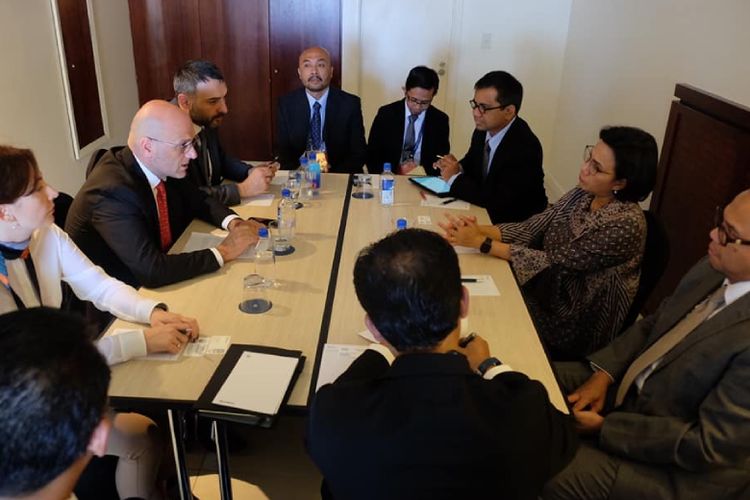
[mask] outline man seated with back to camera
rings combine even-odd
[[[571,419],[554,408],[543,386],[490,356],[487,342],[478,336],[463,347],[460,343],[460,319],[468,314],[469,294],[461,284],[457,254],[437,233],[414,228],[394,233],[361,251],[353,271],[356,293],[366,312],[365,326],[382,344],[372,344],[334,383],[321,387],[311,405],[307,433],[307,450],[324,476],[323,494],[338,499],[434,499],[479,498],[489,493],[501,498],[535,499],[545,481],[568,464],[578,445]]]

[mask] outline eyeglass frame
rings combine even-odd
[[[187,154],[190,148],[197,152],[198,150],[198,136],[196,135],[191,139],[182,143],[176,143],[159,139],[154,137],[146,136],[147,138],[156,142],[167,144],[172,146],[176,148],[181,148],[183,154]]]
[[[432,99],[431,99],[427,101],[417,99],[405,93],[405,97],[407,101],[418,106],[423,107],[428,107],[432,104]]]
[[[610,172],[603,170],[601,164],[593,158],[593,150],[595,147],[595,145],[586,145],[584,149],[583,158],[584,163],[586,163],[589,168],[593,164],[594,175],[602,173],[602,174],[613,175],[614,177],[615,173],[614,172]]]
[[[475,99],[471,99],[468,101],[472,110],[479,109],[480,114],[483,115],[488,111],[499,109],[503,109],[511,105],[506,103],[505,105],[501,104],[497,106],[488,107],[481,103],[477,103]]]
[[[714,217],[714,226],[717,230],[718,242],[720,245],[725,247],[729,244],[733,244],[750,246],[750,240],[746,240],[741,238],[730,238],[724,225],[724,219],[723,215],[724,207],[717,205]]]

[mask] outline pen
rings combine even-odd
[[[458,201],[458,199],[456,198],[451,198],[447,200],[441,202],[442,205],[446,205],[456,201]]]
[[[469,335],[459,340],[459,347],[464,348],[477,337],[475,332],[471,332]]]
[[[479,280],[476,278],[461,278],[461,282],[464,283],[477,283]]]
[[[438,159],[441,159],[445,157],[442,155],[436,155],[437,160]]]
[[[419,193],[422,200],[426,200],[427,199],[425,194],[424,192],[420,190]]]

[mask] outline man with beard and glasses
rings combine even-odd
[[[295,168],[299,163],[299,158],[307,151],[326,151],[330,172],[347,173],[361,172],[366,159],[366,146],[360,98],[336,88],[329,86],[333,73],[330,55],[327,50],[321,47],[312,47],[303,51],[299,58],[298,74],[304,87],[282,96],[278,103],[276,122],[276,146],[282,168],[287,169]]]
[[[277,164],[269,162],[253,167],[239,160],[227,155],[221,146],[217,131],[228,111],[226,100],[228,89],[222,73],[218,67],[211,62],[203,60],[192,60],[185,63],[174,75],[173,84],[175,95],[174,102],[191,117],[197,136],[197,157],[190,161],[188,175],[201,189],[226,205],[238,205],[242,198],[249,197],[265,192],[274,176]],[[235,183],[223,183],[226,178]]]

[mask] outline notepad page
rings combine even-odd
[[[351,364],[357,358],[366,350],[367,346],[360,345],[332,344],[327,343],[324,347],[316,387],[316,391],[325,384],[334,382]]]
[[[289,386],[298,362],[298,358],[245,351],[240,358],[213,400],[214,404],[260,413],[271,415],[277,414],[285,394]]]

